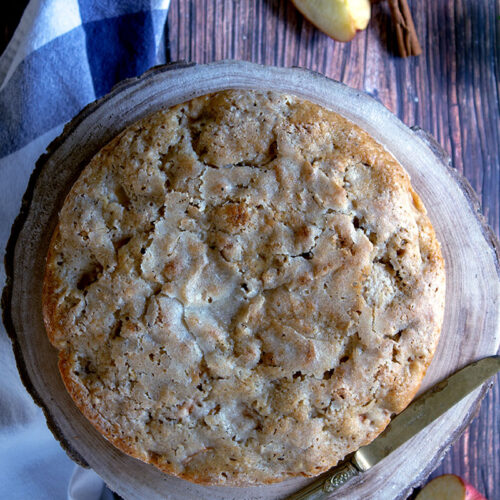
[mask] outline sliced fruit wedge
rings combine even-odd
[[[456,475],[447,474],[438,477],[429,482],[417,495],[416,500],[486,500],[484,496],[479,493],[476,489]]]
[[[364,30],[367,26],[370,19],[371,9],[369,0],[292,0],[297,9],[316,26],[328,35],[337,41],[346,42],[351,40],[355,35],[358,30]]]

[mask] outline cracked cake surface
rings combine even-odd
[[[59,368],[68,391],[82,412],[109,441],[125,452],[174,475],[203,484],[236,485],[271,483],[296,475],[315,476],[377,436],[386,427],[392,414],[401,411],[415,395],[437,345],[444,309],[444,266],[439,246],[423,206],[401,165],[365,132],[337,114],[295,96],[247,91],[222,91],[156,113],[132,125],[101,150],[84,169],[64,202],[48,253],[43,293],[43,315],[49,339],[59,351]]]

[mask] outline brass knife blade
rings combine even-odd
[[[395,450],[439,417],[500,370],[500,356],[492,356],[470,364],[436,385],[414,401],[409,406],[393,419],[383,433],[376,438],[372,443],[359,449],[354,455],[354,459],[359,468],[364,471],[370,468]]]
[[[438,418],[500,370],[500,356],[491,356],[468,365],[434,386],[415,400],[404,410],[398,415],[393,418],[387,428],[370,444],[362,447],[351,456],[350,460],[335,467],[302,490],[288,498],[288,500],[317,500],[326,498],[337,488],[361,472],[368,470]]]

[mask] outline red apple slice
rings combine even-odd
[[[338,41],[345,42],[350,41],[355,35],[358,30],[363,30],[367,27],[370,17],[371,9],[369,0],[292,0],[298,10],[316,26],[328,35]]]
[[[486,500],[484,496],[479,493],[474,487],[467,483],[458,476],[450,474],[446,474],[438,477],[429,482],[417,495],[416,500]]]

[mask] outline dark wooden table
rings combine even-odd
[[[500,4],[499,0],[412,0],[411,5],[414,19],[423,50],[421,57],[404,60],[396,56],[396,43],[386,2],[381,2],[373,6],[373,15],[368,29],[346,44],[335,42],[317,30],[300,15],[288,0],[172,0],[166,30],[167,56],[169,60],[186,60],[202,63],[229,58],[281,66],[303,66],[367,92],[380,101],[408,125],[418,125],[431,133],[451,156],[454,166],[465,175],[480,197],[485,215],[498,236],[500,232],[500,31],[499,26]],[[477,418],[453,447],[432,476],[448,473],[458,474],[471,483],[490,500],[500,500],[500,384],[497,376],[496,384],[484,400]],[[26,1],[13,2],[0,23],[0,52],[4,48],[18,22]]]

